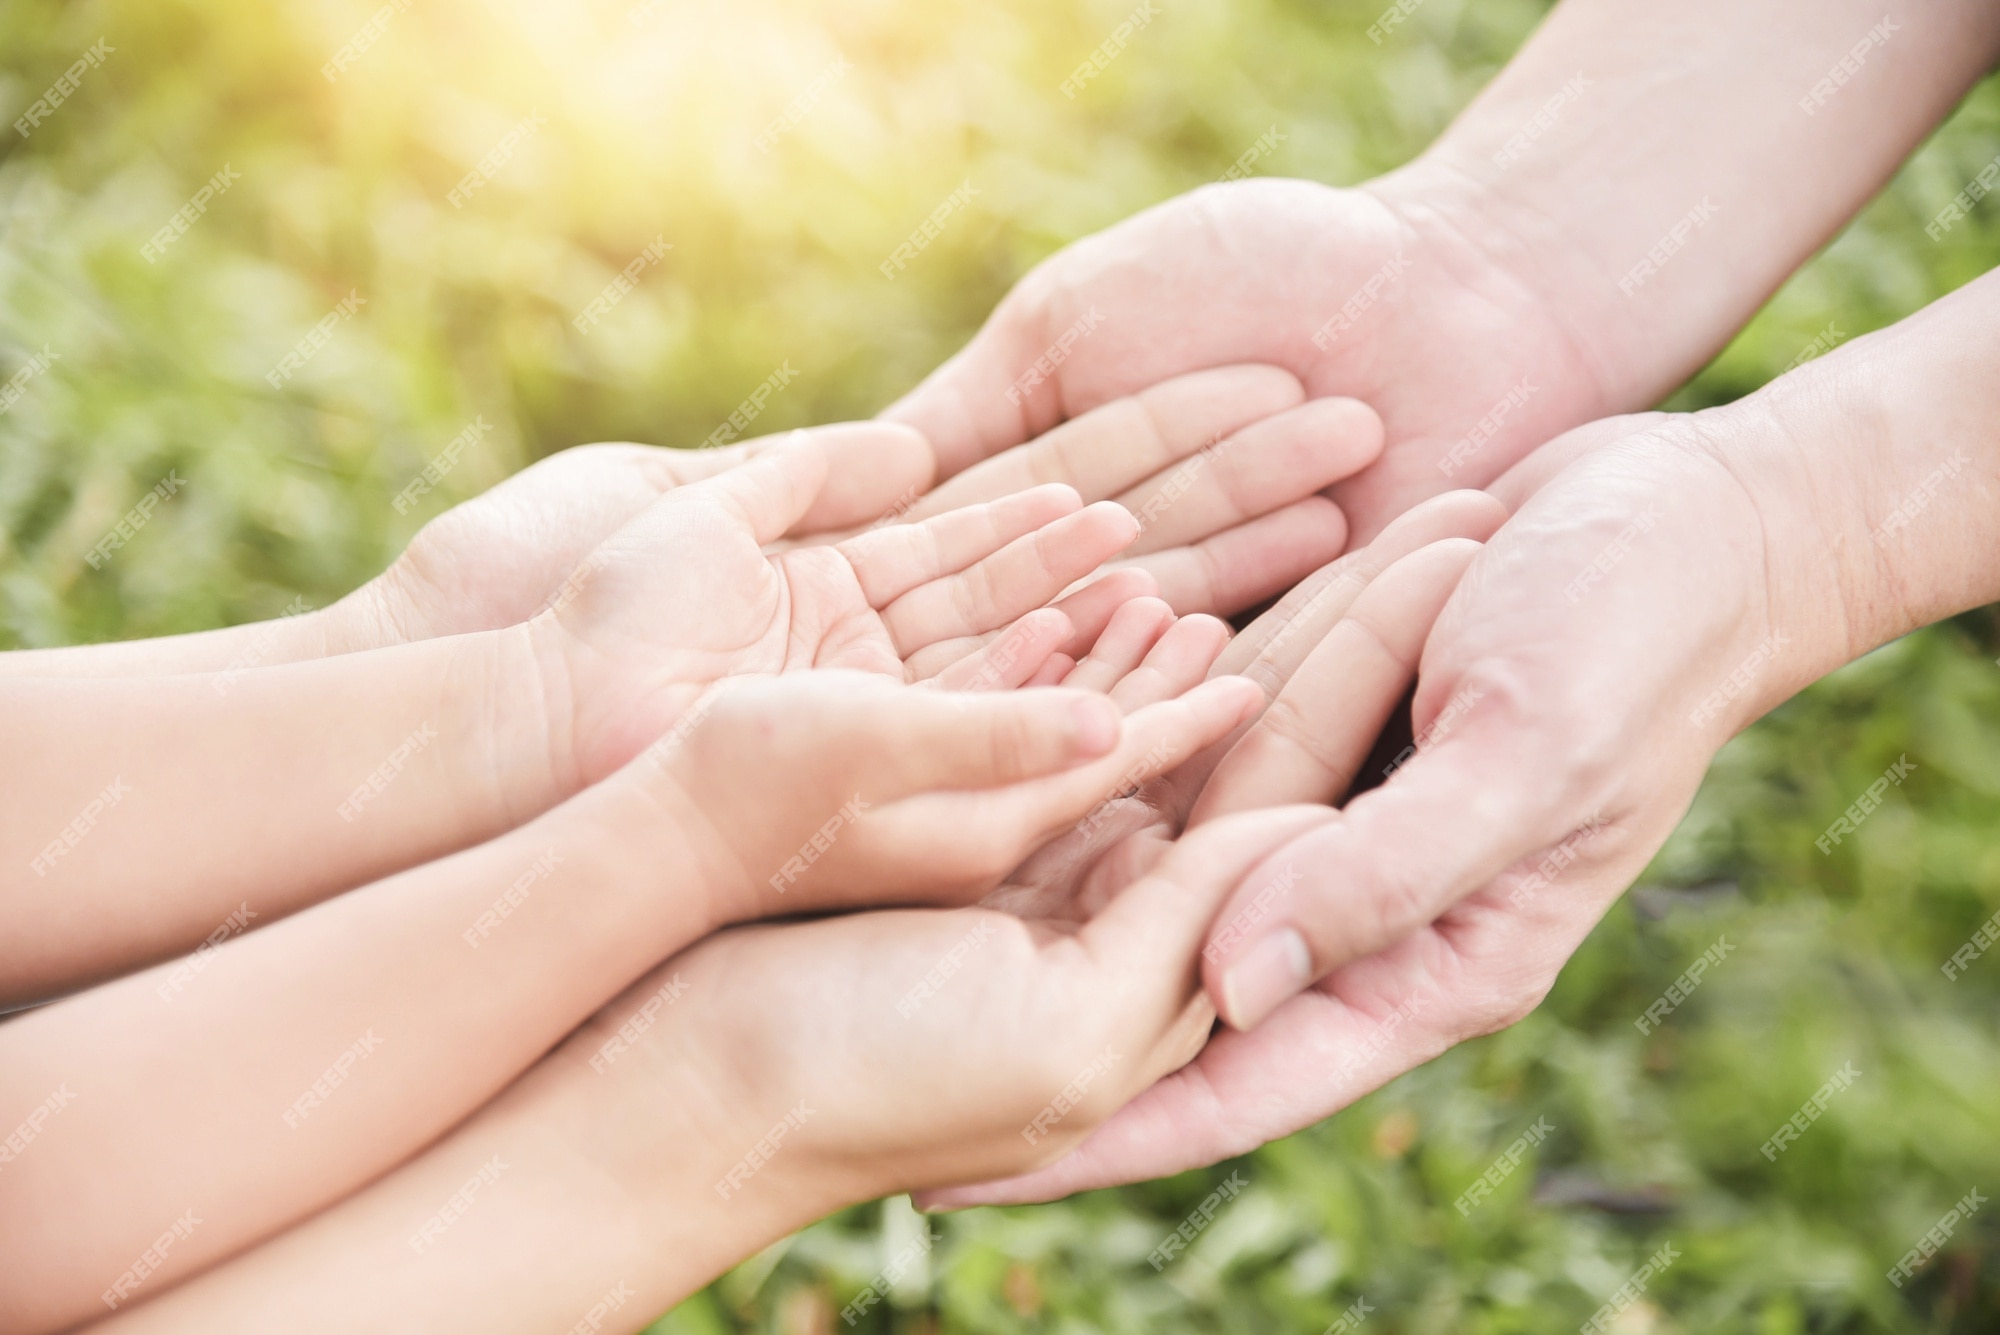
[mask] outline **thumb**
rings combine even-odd
[[[1494,710],[1481,717],[1475,706],[1463,726],[1395,771],[1387,784],[1355,799],[1331,821],[1292,840],[1254,868],[1238,887],[1204,950],[1205,983],[1225,1021],[1246,1030],[1315,980],[1350,960],[1377,953],[1434,920],[1457,901],[1524,859],[1539,854],[1551,876],[1576,859],[1603,830],[1602,817],[1594,811],[1572,820],[1569,786],[1547,780],[1563,767]]]
[[[707,504],[717,505],[734,516],[762,546],[783,537],[811,511],[827,486],[829,474],[828,440],[810,431],[800,429],[756,454],[740,465],[666,494],[651,513],[657,519],[684,514],[686,507]]]
[[[1052,368],[1039,375],[1040,365],[1066,331],[1050,328],[1051,309],[1041,293],[1046,284],[1040,267],[1023,279],[1002,301],[968,345],[936,369],[915,388],[881,414],[883,418],[913,426],[929,440],[936,451],[939,478],[949,477],[989,456],[1026,442],[1071,415],[1062,397],[1060,375]],[[1074,322],[1077,327],[1105,323],[1104,313],[1091,307]]]
[[[1113,995],[1124,995],[1126,1004],[1112,1003],[1114,1014],[1142,1000],[1158,1013],[1159,1031],[1180,1014],[1195,984],[1198,947],[1231,889],[1259,864],[1336,817],[1325,806],[1301,805],[1265,809],[1223,817],[1184,835],[1150,872],[1119,893],[1079,934],[1079,941],[1111,981]],[[1148,1046],[1162,1035],[1157,1031],[1144,1037]]]

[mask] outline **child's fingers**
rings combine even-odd
[[[982,802],[982,818],[1011,851],[1009,866],[1070,827],[1089,837],[1101,822],[1096,815],[1232,731],[1265,703],[1262,694],[1248,682],[1227,677],[1210,680],[1177,698],[1147,706],[1127,716],[1120,744],[1114,751],[1090,763],[988,795]]]
[[[984,641],[961,640],[928,647],[910,659],[905,668],[908,679],[946,690],[1007,690],[1037,682],[1053,661],[1072,662],[1057,648],[1072,637],[1072,626],[1067,616],[1053,607],[1034,610]]]
[[[1217,671],[1247,674],[1274,697],[1318,641],[1342,617],[1368,583],[1387,566],[1426,545],[1456,536],[1484,541],[1505,521],[1507,510],[1484,492],[1460,491],[1431,497],[1394,520],[1366,547],[1344,556],[1310,576],[1236,637],[1217,664]]]
[[[1063,681],[1064,686],[1107,694],[1143,661],[1148,653],[1175,621],[1172,609],[1163,601],[1156,598],[1141,598],[1128,601],[1116,611],[1089,652]]]
[[[1198,614],[1177,620],[1146,655],[1145,659],[1110,690],[1112,701],[1128,714],[1148,705],[1179,696],[1204,679],[1230,640],[1229,625],[1216,618]]]
[[[1189,545],[1130,558],[1119,567],[1144,569],[1156,578],[1162,595],[1180,616],[1200,612],[1226,617],[1278,594],[1339,555],[1346,541],[1347,525],[1338,507],[1324,497],[1312,496]]]
[[[1073,660],[1086,654],[1119,608],[1132,599],[1154,596],[1156,586],[1151,576],[1142,571],[1113,569],[1093,577],[1043,611],[1055,611],[1066,618],[1070,629],[1057,651]],[[1014,627],[945,640],[921,648],[906,658],[906,679],[914,681],[939,679],[952,666],[1013,633]]]
[[[828,874],[839,881],[863,881],[876,901],[887,895],[911,895],[931,902],[980,896],[1051,838],[1070,830],[1083,843],[1109,842],[1113,823],[1106,818],[1120,797],[1232,729],[1265,701],[1261,691],[1240,677],[1215,677],[1181,696],[1126,716],[1117,748],[1078,766],[977,793],[909,789],[911,796],[874,812],[827,854]],[[1012,700],[1073,694],[1061,691],[1013,691]],[[1111,706],[1103,695],[1081,695]]]
[[[1065,769],[1115,754],[1122,736],[1123,716],[1104,698],[1079,690],[948,692],[882,683],[859,673],[801,673],[718,699],[717,712],[729,705],[746,710],[749,726],[799,742],[789,760],[773,758],[792,767],[812,766],[863,801],[862,810],[916,793],[999,788],[1052,777]],[[692,753],[687,760],[697,774],[713,757]],[[733,730],[717,730],[711,739],[734,735]]]
[[[1413,677],[1432,624],[1480,547],[1470,539],[1449,539],[1421,549],[1390,566],[1357,597],[1347,615],[1319,641],[1268,709],[1234,746],[1209,779],[1189,821],[1190,827],[1233,812],[1291,803],[1333,803],[1343,797]]]
[[[871,607],[881,608],[920,585],[958,572],[1083,506],[1073,488],[1053,484],[1034,488],[991,502],[952,510],[924,522],[886,525],[869,530],[836,545],[851,565]]]
[[[1128,545],[1137,530],[1136,521],[1121,507],[1105,501],[1071,514],[1018,539],[962,571],[918,586],[881,610],[882,619],[900,656],[906,658],[925,645],[994,629],[1045,603]]]
[[[1176,699],[1151,706],[1126,718],[1118,747],[1088,763],[999,789],[977,793],[919,792],[880,812],[835,851],[842,866],[868,867],[870,880],[881,893],[913,893],[932,900],[982,894],[1037,849],[1069,828],[1086,843],[1109,832],[1103,816],[1126,794],[1230,731],[1263,703],[1262,693],[1243,679],[1216,678]],[[1073,693],[1064,691],[1015,692],[1012,698],[1042,698]]]
[[[1002,496],[1053,480],[1073,485],[1087,502],[1110,498],[1248,424],[1301,403],[1305,393],[1292,373],[1268,365],[1242,365],[1205,370],[1163,381],[1135,395],[1110,402],[1058,426],[1033,441],[991,457],[941,484],[912,513],[921,516]]]
[[[1072,626],[1072,637],[1060,647],[1073,658],[1082,659],[1101,636],[1119,609],[1131,600],[1157,597],[1157,582],[1143,570],[1112,568],[1094,576],[1056,601],[1053,606],[1067,616]]]
[[[1383,427],[1375,412],[1358,399],[1322,397],[1250,425],[1115,498],[1140,519],[1143,532],[1131,551],[1136,556],[1192,544],[1312,495],[1372,463],[1382,453]]]

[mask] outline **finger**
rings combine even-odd
[[[1237,1028],[1250,1028],[1313,980],[1351,960],[1388,948],[1524,857],[1587,844],[1602,832],[1593,814],[1580,827],[1565,816],[1568,787],[1536,778],[1561,772],[1560,756],[1535,754],[1547,749],[1511,719],[1517,709],[1480,706],[1489,693],[1508,699],[1512,693],[1469,682],[1460,698],[1470,700],[1446,735],[1395,771],[1387,784],[1355,798],[1333,822],[1274,854],[1240,886],[1225,920],[1255,902],[1262,906],[1241,929],[1216,937],[1205,980],[1223,1018]]]
[[[1141,990],[1172,979],[1176,1006],[1192,993],[1198,950],[1217,912],[1235,887],[1250,871],[1278,850],[1334,818],[1325,808],[1293,806],[1243,813],[1184,835],[1150,873],[1124,889],[1080,931],[1078,939],[1100,968],[1123,989]]]
[[[1231,638],[1228,624],[1216,618],[1198,614],[1177,620],[1147,654],[1145,660],[1111,688],[1110,697],[1127,714],[1154,703],[1179,696],[1207,677],[1210,669]]]
[[[870,605],[879,609],[917,586],[961,571],[1023,537],[1081,509],[1082,503],[1073,489],[1059,484],[1038,487],[992,502],[955,509],[923,522],[879,526],[836,545],[852,566]]]
[[[1214,1035],[1188,1069],[1166,1077],[1128,1104],[1061,1161],[1040,1170],[1000,1181],[922,1193],[914,1201],[924,1211],[1045,1201],[1118,1184],[1156,1179],[1231,1159],[1325,1118],[1463,1040],[1504,1028],[1534,1008],[1566,961],[1629,881],[1633,869],[1613,865],[1563,876],[1565,894],[1540,896],[1519,907],[1508,903],[1508,878],[1489,884],[1436,924],[1386,952],[1353,962],[1298,996],[1248,1033],[1228,1029]]]
[[[1041,667],[1026,681],[1021,684],[1026,687],[1039,687],[1060,685],[1075,665],[1075,660],[1060,652],[1051,654]]]
[[[667,494],[658,504],[667,508],[715,503],[734,515],[751,533],[759,545],[775,541],[793,528],[816,502],[828,479],[825,445],[811,433],[799,431],[739,466]]]
[[[1025,844],[1021,856],[1067,826],[1092,826],[1092,813],[1140,790],[1149,780],[1167,771],[1233,729],[1263,704],[1262,694],[1242,679],[1224,677],[1208,680],[1178,698],[1147,706],[1127,716],[1118,748],[1090,764],[1028,784],[998,796],[988,808],[994,828]]]
[[[1129,544],[1137,530],[1136,522],[1120,506],[1099,502],[1014,541],[966,569],[919,586],[882,609],[882,619],[900,656],[907,657],[927,644],[992,630],[1047,602]]]
[[[1191,826],[1236,811],[1289,803],[1333,803],[1346,793],[1415,674],[1423,645],[1437,616],[1480,547],[1469,539],[1451,539],[1425,547],[1395,563],[1369,584],[1344,616],[1314,647],[1274,701],[1232,749],[1207,782],[1189,822]]]
[[[1506,509],[1485,493],[1461,490],[1427,499],[1390,523],[1372,543],[1322,568],[1301,583],[1233,640],[1214,670],[1251,676],[1274,698],[1313,647],[1344,614],[1377,573],[1421,547],[1456,536],[1484,542],[1507,519]]]
[[[1172,609],[1158,598],[1140,598],[1127,602],[1116,611],[1089,653],[1063,681],[1066,686],[1108,694],[1115,685],[1138,666],[1175,621]]]
[[[866,865],[899,865],[921,874],[922,881],[907,887],[931,897],[982,893],[1057,835],[1110,845],[1110,816],[1124,796],[1231,729],[1262,703],[1261,693],[1242,679],[1220,678],[1203,683],[1182,697],[1143,709],[1124,719],[1117,748],[1084,765],[979,796],[973,809],[961,793],[919,793],[879,814],[880,819],[859,831],[844,852]],[[1077,694],[1064,690],[1013,693],[1033,697]],[[1087,696],[1110,706],[1103,696]]]
[[[1074,659],[1083,657],[1102,635],[1119,609],[1131,600],[1157,597],[1157,583],[1149,573],[1131,568],[1112,568],[1094,577],[1053,604],[1069,618],[1073,628],[1072,637],[1060,647]]]
[[[826,478],[818,494],[790,530],[795,533],[819,533],[869,523],[908,508],[929,489],[937,470],[935,451],[918,431],[899,423],[875,421],[834,424],[804,430],[823,447],[827,463]],[[770,447],[754,440],[748,457],[755,458]],[[773,444],[783,437],[770,437]]]
[[[1247,365],[1217,368],[1177,377],[1091,410],[1022,445],[975,464],[925,497],[912,514],[921,516],[1014,493],[1043,483],[1060,482],[1074,486],[1087,502],[1111,498],[1249,424],[1297,405],[1305,394],[1292,374],[1271,366]]]
[[[1180,616],[1199,612],[1226,617],[1275,596],[1340,554],[1346,540],[1347,524],[1336,505],[1316,495],[1187,546],[1133,558],[1119,568],[1139,568],[1155,576],[1162,595]]]
[[[1098,764],[1119,753],[1124,719],[1105,698],[1078,690],[946,692],[887,683],[856,673],[821,672],[798,675],[723,696],[716,706],[749,711],[750,726],[783,730],[787,719],[806,717],[813,722],[813,755],[842,757],[840,769],[868,807],[890,802],[909,794],[947,789],[985,789],[1042,780],[1085,761]]]
[[[961,691],[1008,690],[1028,684],[1045,672],[1052,661],[1071,662],[1057,648],[1072,636],[1072,626],[1067,616],[1052,607],[1030,612],[1011,626],[982,643],[970,640],[957,642],[969,648],[957,659],[941,660],[931,676],[921,676],[924,656],[947,647],[935,645],[912,658],[906,670],[911,681],[923,681],[940,689]]]
[[[1141,555],[1191,544],[1303,499],[1360,470],[1382,453],[1383,426],[1373,410],[1355,399],[1323,397],[1249,425],[1115,497],[1141,521],[1142,533],[1132,552]]]
[[[1052,605],[1051,609],[1065,615],[1071,628],[1067,638],[1056,647],[1058,652],[1074,660],[1086,654],[1119,608],[1132,599],[1155,596],[1157,587],[1151,576],[1140,570],[1112,569],[1093,577]],[[937,676],[945,667],[979,651],[1008,632],[1003,630],[944,640],[916,651],[905,661],[908,680],[923,680]]]

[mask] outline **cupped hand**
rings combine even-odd
[[[1262,362],[1291,372],[1312,396],[1358,399],[1380,414],[1388,445],[1380,459],[1330,490],[1362,543],[1419,500],[1451,488],[1483,485],[1554,433],[1609,411],[1586,348],[1570,334],[1543,288],[1511,272],[1503,260],[1519,248],[1447,198],[1421,165],[1358,189],[1335,189],[1304,181],[1264,179],[1205,186],[1067,247],[1023,277],[972,342],[884,415],[915,426],[934,443],[943,476],[955,475],[1066,420],[1170,378],[1209,367]]]
[[[1075,608],[1072,651],[1088,645],[1123,598],[1163,590],[1181,611],[1235,611],[1273,593],[1340,549],[1347,532],[1336,508],[1314,492],[1370,462],[1380,450],[1380,426],[1359,403],[1307,404],[1296,377],[1275,367],[1241,366],[1174,379],[1112,404],[935,492],[938,463],[930,443],[907,426],[890,422],[847,423],[805,429],[828,456],[827,483],[779,546],[828,545],[872,526],[908,523],[1045,484],[1071,485],[1089,502],[1118,499],[1142,522],[1129,567],[1114,573],[1096,601]],[[385,573],[316,616],[329,649],[338,652],[516,625],[546,607],[597,545],[664,495],[746,464],[800,434],[787,433],[696,451],[623,443],[583,445],[550,456],[428,522]]]
[[[666,493],[734,469],[791,440],[796,433],[784,433],[712,449],[676,449],[628,443],[585,444],[553,454],[427,522],[385,572],[322,613],[331,649],[343,651],[509,627],[528,620],[560,594],[566,579],[596,546]],[[881,512],[880,494],[915,495],[930,487],[935,471],[934,455],[924,438],[907,428],[885,423],[845,423],[806,429],[827,454],[829,481],[798,523],[802,531],[843,529],[871,521]]]
[[[1263,703],[1258,688],[1240,676],[1201,681],[1201,667],[1116,698],[1086,687],[990,692],[928,690],[879,675],[823,670],[778,677],[727,679],[708,693],[664,742],[619,777],[643,785],[680,831],[723,922],[881,904],[965,904],[991,889],[1028,854],[1126,786],[1140,784],[1233,730]]]
[[[883,910],[788,924],[759,924],[718,933],[658,971],[684,984],[671,1035],[648,1036],[728,1117],[715,1136],[747,1140],[796,1109],[780,1173],[717,1185],[724,1194],[799,1191],[810,1177],[809,1196],[851,1202],[1031,1168],[1060,1155],[1135,1093],[1186,1061],[1213,1022],[1194,968],[1202,933],[1228,885],[1266,850],[1327,815],[1320,809],[1254,812],[1216,823],[1169,850],[1082,925],[1031,921],[987,908]]]
[[[1218,1035],[1192,1064],[1136,1100],[1064,1163],[1042,1174],[946,1198],[949,1203],[1038,1199],[1213,1163],[1309,1125],[1458,1042],[1511,1025],[1539,1004],[1563,964],[1678,823],[1714,753],[1729,736],[1826,667],[1809,647],[1825,638],[1791,574],[1798,535],[1782,533],[1716,441],[1724,415],[1601,423],[1552,444],[1497,490],[1521,507],[1472,562],[1423,645],[1413,719],[1420,746],[1380,787],[1354,798],[1335,819],[1277,849],[1242,880],[1203,950],[1205,985],[1231,1029]],[[1346,683],[1321,652],[1331,636],[1302,661],[1286,686],[1297,721],[1217,768],[1202,803],[1218,812],[1251,802],[1325,800],[1344,776],[1312,759],[1309,739],[1341,736]],[[1415,649],[1408,637],[1387,646],[1399,659]]]
[[[596,548],[569,576],[550,607],[526,626],[556,772],[594,783],[667,731],[706,686],[726,676],[769,674],[811,668],[845,668],[913,681],[957,668],[947,685],[1005,687],[1024,682],[1071,633],[1073,623],[1050,601],[1133,540],[1138,526],[1129,514],[1113,503],[1083,507],[1071,489],[1056,484],[943,514],[920,523],[872,528],[839,543],[765,552],[809,512],[826,486],[829,458],[819,441],[803,434],[748,463],[664,495]],[[979,649],[979,636],[1008,627],[1013,635]]]

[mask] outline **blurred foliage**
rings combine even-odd
[[[592,439],[696,443],[781,364],[799,377],[766,408],[760,430],[870,414],[961,343],[1015,277],[1060,244],[1220,174],[1272,125],[1286,138],[1259,170],[1349,184],[1407,159],[1492,75],[1544,12],[1536,0],[1430,0],[1380,46],[1365,38],[1374,0],[1168,0],[1109,70],[1072,101],[1058,86],[1132,7],[1125,1],[427,0],[392,10],[379,38],[331,81],[321,69],[379,8],[370,0],[12,0],[0,10],[0,102],[9,123],[101,36],[113,50],[47,122],[0,148],[0,382],[53,353],[0,418],[0,647],[158,634],[273,615],[297,594],[323,604],[379,570],[425,517],[555,449]],[[1320,1332],[1361,1298],[1382,1335],[1572,1329],[1665,1241],[1682,1254],[1615,1326],[1621,1333],[2000,1330],[2000,1223],[1982,1211],[1901,1291],[1883,1275],[1969,1188],[2000,1189],[2000,957],[1947,982],[1938,967],[2000,904],[2000,642],[1986,613],[1890,645],[1815,687],[1730,745],[1670,847],[1582,949],[1541,1011],[1510,1032],[1462,1047],[1318,1127],[1215,1170],[1044,1207],[946,1217],[927,1264],[855,1329],[877,1332]],[[1841,340],[1896,320],[2000,260],[2000,207],[1989,202],[1935,244],[1921,227],[2000,147],[2000,87],[1984,85],[1855,224],[1798,275],[1673,406],[1723,402],[1758,386],[1830,327]],[[849,1211],[757,1257],[661,1322],[663,1332],[818,1332],[923,1226],[900,1201]],[[495,425],[423,510],[397,518],[388,500],[475,415]],[[1906,754],[1919,768],[1851,840],[1823,856],[1812,841],[1886,765]],[[1163,1275],[1145,1255],[1232,1169],[1252,1184]],[[1488,1202],[1462,1218],[1451,1202],[1538,1116],[1555,1131]],[[1863,1075],[1776,1164],[1756,1148],[1847,1060]],[[170,471],[186,485],[103,571],[83,554]],[[894,283],[875,266],[964,180],[979,194]],[[1720,936],[1738,947],[1653,1035],[1632,1020]],[[599,326],[580,334],[571,321],[655,237],[673,247]],[[240,177],[154,262],[140,248],[225,166]],[[366,303],[280,388],[265,375],[352,292]],[[469,200],[450,192],[528,119],[537,125]],[[815,79],[824,91],[767,153],[757,139]]]

